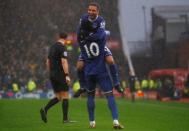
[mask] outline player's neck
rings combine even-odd
[[[59,39],[58,42],[64,45],[65,44],[65,40],[63,39]]]
[[[93,19],[89,18],[87,19],[91,22],[95,21],[98,17],[98,16],[97,14],[96,18]]]

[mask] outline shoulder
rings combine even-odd
[[[80,20],[88,20],[88,14],[86,13],[84,14],[80,17]]]
[[[105,21],[103,17],[102,16],[98,16],[97,21],[101,22],[104,21]]]
[[[54,50],[57,46],[57,42],[56,42],[50,46],[49,50]]]
[[[102,16],[98,16],[97,21],[100,27],[101,28],[105,28],[105,21],[103,17]]]
[[[62,49],[60,50],[65,50],[65,48],[66,48],[64,44],[60,43],[58,43],[58,48]]]
[[[60,42],[56,42],[53,46],[52,44],[52,48],[58,51],[61,50],[65,49],[65,45],[61,44]]]
[[[87,15],[86,13],[82,15],[79,20],[79,26],[80,24],[80,27],[83,22],[88,20],[88,13]]]

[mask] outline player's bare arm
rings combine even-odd
[[[47,58],[46,63],[46,67],[48,71],[50,68],[50,60]]]
[[[69,71],[68,62],[66,58],[61,58],[61,61],[64,72],[66,75],[66,82],[69,86],[71,80],[70,79],[69,75],[68,77]]]

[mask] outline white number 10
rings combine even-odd
[[[84,47],[88,56],[88,58],[90,58],[99,56],[100,51],[99,53],[99,47],[97,43],[93,42],[89,45],[89,49],[87,45],[84,45]]]

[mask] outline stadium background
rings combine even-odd
[[[90,1],[86,0],[82,1],[58,0],[54,1],[46,0],[48,1],[40,0],[42,1],[35,0],[26,2],[22,0],[17,1],[10,0],[6,1],[1,1],[0,4],[1,19],[0,24],[0,39],[1,43],[0,46],[0,80],[0,90],[7,90],[11,89],[12,83],[18,83],[19,87],[23,87],[27,85],[27,82],[31,79],[35,81],[38,89],[44,89],[48,83],[48,75],[45,69],[45,58],[47,57],[48,47],[54,43],[53,35],[58,31],[65,31],[69,33],[73,33],[76,31],[79,19],[82,13],[86,11],[87,6]],[[117,15],[118,17],[117,1],[102,1],[98,0],[99,4],[103,7],[101,10],[101,15],[105,17],[106,23],[106,28],[111,31],[111,39],[114,39],[119,42],[117,46],[121,46],[119,29],[118,24]],[[76,78],[76,71],[75,67],[78,54],[79,54],[78,47],[75,40],[71,45],[69,52],[71,77],[72,77],[73,82]],[[123,68],[123,76],[125,76],[124,65],[125,67],[122,49],[120,48],[113,52],[113,53],[120,68]]]
[[[45,1],[43,0],[39,1],[35,0],[26,2],[23,0],[16,1],[12,0],[7,1],[0,1],[0,18],[0,42],[0,83],[1,97],[3,97],[2,93],[10,92],[8,96],[12,94],[13,86],[16,84],[21,92],[27,92],[28,83],[33,82],[36,86],[37,90],[42,92],[50,89],[51,87],[48,77],[48,73],[45,69],[45,59],[47,56],[49,46],[54,43],[54,34],[59,31],[65,31],[69,33],[69,39],[72,40],[68,42],[67,47],[69,54],[69,60],[72,82],[73,83],[77,80],[75,67],[79,51],[76,39],[75,31],[76,31],[79,19],[82,13],[86,12],[86,7],[92,0],[71,1],[65,0]],[[188,33],[188,18],[186,14],[189,12],[187,4],[188,3],[183,0],[179,2],[167,0],[167,3],[162,1],[149,3],[145,1],[136,2],[126,1],[104,1],[96,0],[101,6],[101,15],[106,19],[106,29],[110,30],[111,35],[108,39],[107,45],[111,50],[114,56],[116,62],[119,68],[121,82],[126,83],[121,86],[128,87],[128,74],[129,68],[125,46],[125,44],[130,51],[131,59],[139,82],[147,78],[150,71],[154,69],[177,68],[187,68],[188,66]],[[124,28],[124,24],[126,24],[126,36],[120,33]],[[163,27],[164,33],[158,30],[160,25],[164,25]],[[174,18],[176,22],[169,23],[164,21],[170,21]],[[135,15],[142,24],[138,25]],[[123,24],[119,23],[122,19],[126,19]],[[139,32],[144,36],[137,38]],[[165,36],[157,34],[158,31]],[[125,37],[129,37],[127,41],[124,40]],[[124,10],[126,6],[127,8],[126,13]],[[141,30],[136,30],[136,26]],[[158,12],[162,10],[163,14]],[[136,14],[129,13],[133,11]],[[182,4],[186,2],[186,6]],[[129,16],[125,18],[124,16]]]

